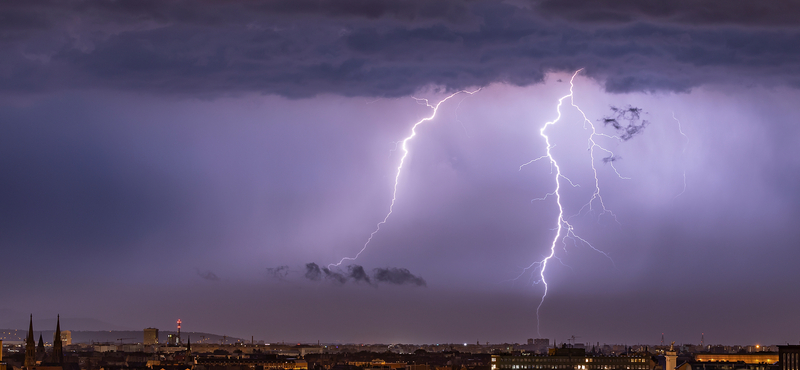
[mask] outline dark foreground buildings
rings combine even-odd
[[[780,369],[778,370],[800,370],[800,345],[787,345],[783,346],[778,346],[778,353],[779,357]]]
[[[32,316],[24,346],[8,347],[6,360],[0,353],[0,370],[800,370],[800,345],[771,347],[772,353],[750,348],[713,348],[709,346],[656,347],[638,346],[635,350],[626,346],[596,346],[590,350],[578,345],[563,345],[559,348],[542,348],[548,344],[532,341],[526,345],[504,344],[423,345],[419,346],[409,345],[304,345],[258,344],[242,341],[235,344],[213,344],[205,336],[197,343],[175,339],[172,345],[159,343],[157,328],[144,329],[144,343],[127,344],[102,343],[63,345],[59,317],[51,346],[47,348],[42,343],[35,345]]]
[[[15,366],[13,370],[66,370],[64,365],[63,344],[61,339],[60,320],[60,316],[58,316],[53,342],[52,349],[49,355],[45,352],[41,334],[39,340],[39,346],[37,347],[34,339],[32,315],[31,314],[28,332],[25,343],[25,354],[24,361],[21,368]],[[77,370],[77,367],[71,366],[69,370]]]
[[[584,348],[570,348],[565,347],[551,349],[547,355],[536,355],[525,353],[517,355],[492,355],[491,370],[539,370],[543,369],[564,370],[651,370],[651,355],[642,353],[634,353],[623,356],[609,356],[598,354],[587,354]]]

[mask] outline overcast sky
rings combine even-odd
[[[573,334],[590,343],[658,343],[663,332],[667,341],[698,343],[703,332],[707,343],[776,344],[799,342],[800,230],[800,1],[508,1],[270,0],[264,1],[7,1],[0,5],[0,230],[3,323],[34,317],[92,318],[135,330],[150,326],[169,330],[180,317],[184,329],[272,341],[381,342],[521,342],[538,336],[563,341]],[[536,269],[524,269],[548,256],[558,223],[555,167],[544,159],[519,167],[548,153],[540,128],[560,116],[548,130],[552,154],[561,171],[561,205],[579,238],[559,239],[545,273],[549,288],[537,321],[536,311],[545,290]],[[389,210],[402,151],[398,144],[418,121],[434,113],[428,105],[460,90],[477,88],[443,102],[434,118],[418,126],[397,184],[394,210],[357,260],[326,267],[358,252]],[[610,107],[639,107],[648,124],[628,141],[607,137],[621,134],[602,121],[613,113]],[[592,160],[590,122],[597,127],[596,143],[614,152],[613,162],[598,148]],[[594,167],[606,213],[592,196],[595,190]],[[566,98],[573,73],[582,68],[574,80],[574,107]]]

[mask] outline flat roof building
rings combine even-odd
[[[633,354],[626,356],[608,356],[587,354],[583,348],[571,348],[564,347],[550,350],[548,355],[533,355],[525,353],[517,355],[493,355],[491,361],[491,370],[533,370],[544,369],[567,370],[650,370],[649,355],[639,354]]]
[[[695,355],[695,361],[700,362],[742,362],[748,364],[776,364],[779,360],[779,354],[775,352],[756,352],[758,353],[734,354],[721,354],[701,353]]]
[[[800,370],[800,345],[787,345],[783,346],[778,346],[779,366],[779,370]]]
[[[144,329],[143,338],[143,344],[146,345],[155,345],[159,343],[158,335],[159,330],[156,328],[146,328]]]

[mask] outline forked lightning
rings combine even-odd
[[[381,226],[386,223],[393,211],[397,197],[398,185],[403,166],[409,152],[407,143],[417,135],[417,127],[426,122],[434,119],[441,104],[454,97],[460,94],[467,94],[471,95],[477,93],[480,89],[472,91],[462,90],[451,94],[433,105],[427,99],[413,98],[419,102],[423,102],[428,107],[433,109],[432,114],[416,122],[411,129],[411,134],[401,141],[401,147],[403,151],[399,164],[396,170],[391,202],[388,213],[385,216],[376,226],[375,230],[370,234],[367,240],[359,252],[353,257],[345,257],[336,263],[329,264],[328,267],[339,266],[344,262],[356,260],[366,249],[374,237],[379,231]]]
[[[555,234],[550,245],[549,254],[541,260],[535,262],[524,269],[517,279],[523,276],[528,270],[539,267],[539,278],[535,283],[541,282],[544,286],[544,291],[537,309],[537,333],[540,329],[539,312],[544,302],[548,292],[548,287],[545,274],[548,263],[551,259],[556,258],[556,247],[560,240],[562,244],[567,237],[580,242],[611,260],[608,254],[596,248],[585,239],[576,234],[574,227],[569,221],[570,217],[565,217],[564,207],[562,203],[561,186],[561,179],[565,180],[572,186],[578,186],[563,174],[561,168],[551,151],[554,146],[546,132],[549,127],[558,124],[562,117],[561,109],[565,99],[570,98],[570,105],[578,111],[583,118],[583,128],[590,131],[588,142],[588,150],[594,178],[594,190],[588,202],[579,210],[578,215],[598,209],[600,215],[607,214],[617,218],[605,205],[601,194],[595,161],[596,150],[605,153],[606,157],[605,162],[610,164],[617,176],[623,179],[628,179],[620,174],[613,163],[614,153],[598,144],[595,139],[601,137],[618,139],[619,137],[598,133],[592,122],[574,101],[574,79],[582,69],[575,72],[570,80],[570,89],[568,94],[560,98],[556,107],[557,113],[556,119],[545,123],[539,130],[539,134],[544,139],[546,146],[546,154],[520,166],[520,170],[528,164],[547,158],[555,172],[554,176],[555,184],[555,189],[544,197],[533,200],[544,200],[554,195],[558,207]]]

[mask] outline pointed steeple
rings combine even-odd
[[[33,330],[32,321],[32,315],[31,313],[28,334],[26,340],[26,350],[24,364],[25,369],[32,369],[35,365],[36,360],[35,359],[35,346]]]
[[[45,351],[42,334],[40,332],[40,336],[38,341],[37,350],[36,348],[37,357],[43,357],[43,355]]]
[[[60,365],[63,364],[63,356],[61,335],[60,324],[60,314],[57,317],[57,326],[54,334],[53,349],[52,358],[52,362]]]
[[[191,365],[193,361],[192,359],[191,352],[191,341],[190,336],[187,336],[187,342],[185,356],[185,362],[187,365]]]

